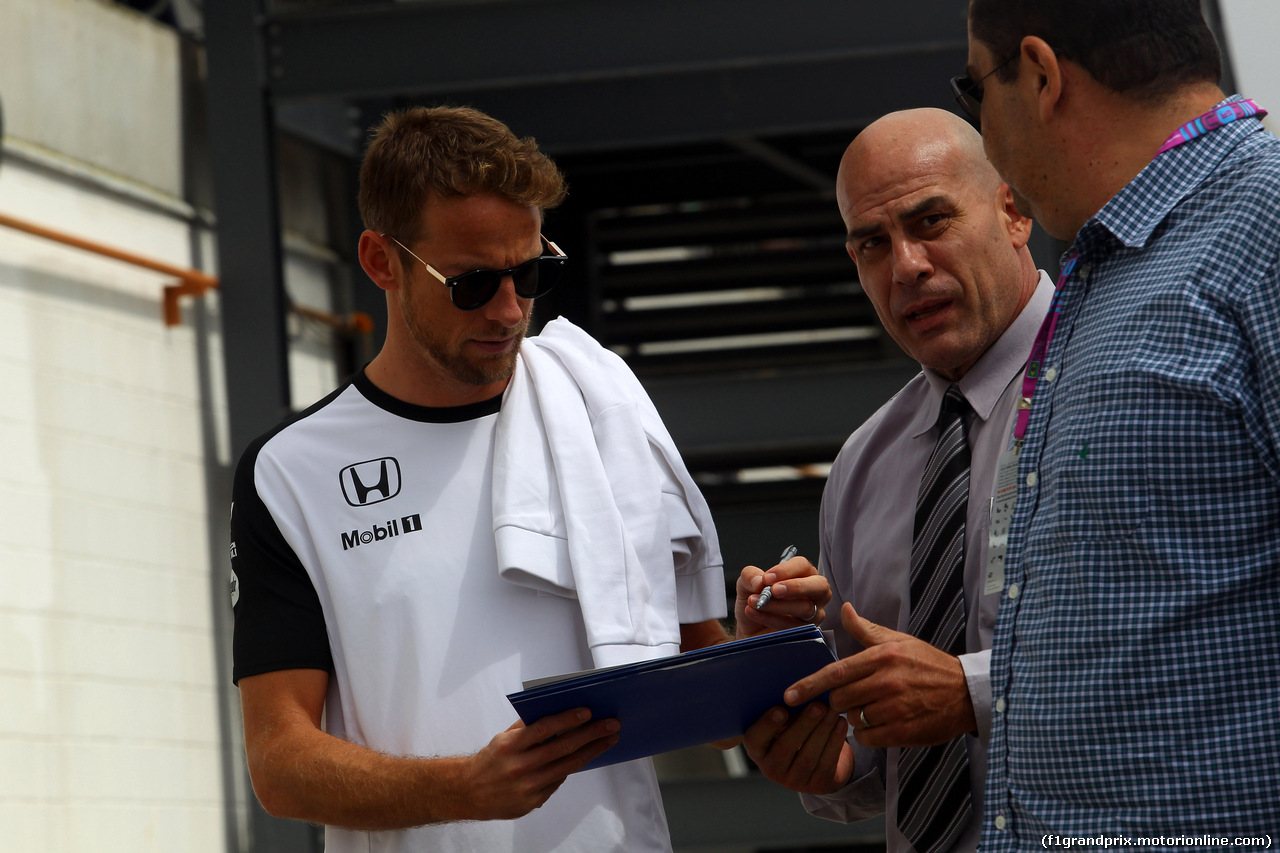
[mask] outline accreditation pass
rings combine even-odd
[[[1018,483],[1018,466],[1023,442],[1014,439],[1009,448],[1003,452],[1000,458],[994,490],[991,498],[988,553],[984,594],[1000,593],[1004,585],[1006,556],[1009,532],[1016,502]]]

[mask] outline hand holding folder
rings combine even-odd
[[[621,722],[620,742],[583,768],[590,769],[698,744],[738,737],[772,707],[782,705],[785,688],[836,659],[816,626],[808,625],[721,644],[661,659],[585,672],[525,684],[526,690],[507,696],[525,724],[547,715],[577,707],[589,707],[594,719],[616,718]]]

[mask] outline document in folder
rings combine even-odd
[[[621,722],[620,741],[584,768],[605,766],[689,746],[739,736],[772,706],[783,705],[784,689],[836,659],[816,626],[809,625],[744,639],[660,659],[584,672],[526,683],[524,691],[507,696],[522,720],[528,724],[542,717],[576,707],[589,707],[594,719],[616,718]]]

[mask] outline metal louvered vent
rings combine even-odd
[[[596,210],[590,224],[596,258],[589,276],[594,330],[600,339],[629,361],[640,375],[713,372],[788,366],[880,357],[882,332],[845,250],[840,220],[830,194],[808,193],[765,198],[736,198]]]

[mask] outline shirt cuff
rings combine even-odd
[[[806,810],[814,816],[843,823],[850,823],[885,813],[886,794],[879,769],[874,768],[867,773],[838,790],[827,795],[800,794],[801,803]]]
[[[990,676],[990,649],[959,656],[966,680],[977,723],[979,739],[984,743],[988,742],[992,719],[992,694]]]
[[[717,565],[705,567],[695,575],[677,575],[676,580],[677,612],[679,624],[691,624],[708,620],[725,618],[728,612],[723,568]]]

